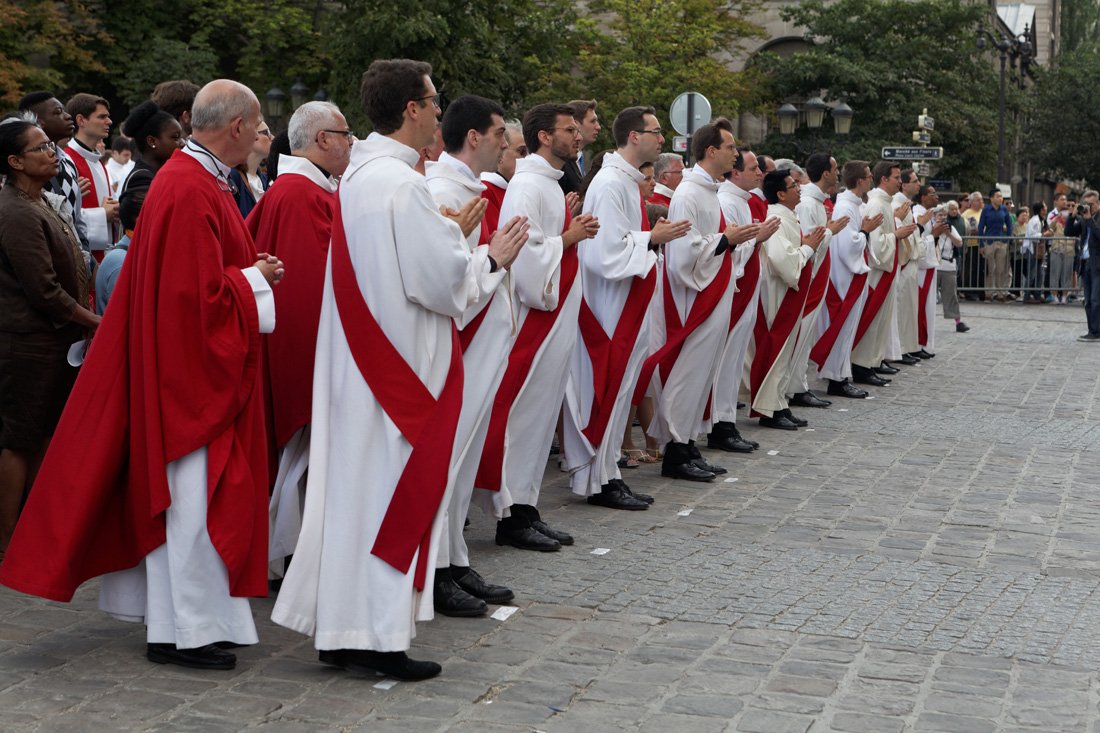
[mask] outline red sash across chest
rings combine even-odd
[[[858,345],[885,301],[893,281],[898,271],[898,255],[895,249],[891,271],[884,272],[876,285],[869,288],[868,297],[861,314],[852,348]]]
[[[922,284],[919,286],[918,299],[918,338],[920,346],[927,346],[928,342],[928,335],[929,327],[927,313],[927,302],[932,289],[932,284],[936,275],[936,271],[933,267],[925,271]]]
[[[417,589],[424,589],[432,524],[446,490],[450,459],[462,401],[463,367],[457,334],[452,324],[450,365],[447,377],[438,398],[434,396],[393,345],[371,313],[357,281],[349,251],[337,199],[331,240],[333,290],[341,322],[355,327],[343,329],[353,359],[376,400],[412,447],[412,452],[400,476],[371,552],[402,573],[407,573],[415,556],[417,563],[413,582]]]
[[[826,296],[826,307],[829,313],[830,322],[828,327],[815,344],[810,353],[810,358],[819,366],[824,364],[830,353],[846,321],[863,291],[868,276],[867,272],[853,275],[853,277],[842,300],[831,283]],[[865,261],[867,256],[865,250],[864,255]]]

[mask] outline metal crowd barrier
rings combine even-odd
[[[1080,272],[1080,254],[1075,237],[1053,236],[1030,240],[1027,236],[995,237],[966,236],[956,251],[957,273],[957,289],[960,295],[996,300],[1011,300],[1037,302],[1056,302],[1060,299],[1070,302],[1081,302],[1083,294]]]

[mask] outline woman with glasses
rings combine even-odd
[[[41,127],[18,118],[0,121],[0,171],[7,179],[0,193],[0,558],[4,554],[17,520],[24,493],[31,485],[77,374],[67,359],[68,348],[97,326],[100,318],[87,308],[89,276],[76,235],[47,202],[42,189],[58,171],[57,151]]]

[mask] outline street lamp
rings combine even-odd
[[[291,100],[294,111],[308,100],[309,90],[299,76],[291,87],[290,92]]]
[[[818,135],[824,124],[825,113],[830,107],[818,96],[813,96],[802,105],[805,114],[806,126],[810,131],[811,135],[810,149],[806,149],[794,136],[798,126],[800,115],[799,109],[791,103],[785,103],[776,110],[781,136],[801,153],[812,152],[816,150]],[[842,102],[831,108],[831,113],[835,135],[839,138],[845,138],[850,134],[854,112],[850,106]]]
[[[976,44],[979,51],[984,51],[987,37],[999,54],[1000,66],[997,180],[998,184],[1006,181],[1005,162],[1006,64],[1010,54],[1014,65],[1018,57],[1020,61],[1021,81],[1023,76],[1027,74],[1032,58],[1032,50],[1029,26],[1025,25],[1024,32],[1018,36],[1008,36],[1002,31],[996,37],[979,22],[977,33]]]
[[[286,95],[280,88],[274,86],[265,94],[265,116],[271,129],[277,129],[279,121],[282,117],[285,109]]]

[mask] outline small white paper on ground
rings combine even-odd
[[[839,412],[846,412],[850,411],[846,408],[842,408],[837,411]]]
[[[398,684],[398,680],[388,678],[376,683],[373,687],[376,689],[384,690],[388,690],[392,688]]]
[[[505,621],[518,610],[516,606],[501,606],[491,614],[491,618],[500,621]]]
[[[816,430],[813,428],[805,428],[805,431],[808,432],[813,432]]]
[[[604,555],[610,552],[610,548],[596,548],[589,554],[600,555]]]
[[[872,395],[870,395],[865,398],[865,399],[870,400],[872,400],[876,398]]]
[[[729,477],[723,480],[725,481],[723,482],[730,483],[736,482],[740,479],[736,477]]]
[[[778,455],[780,451],[776,450],[769,450],[766,455],[773,456]]]
[[[692,512],[692,508],[687,508],[689,509],[682,510],[677,513],[678,516],[684,517],[689,516]]]

